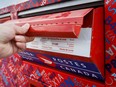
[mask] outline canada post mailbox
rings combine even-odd
[[[33,42],[27,43],[27,51],[23,52],[20,53],[23,59],[33,62],[37,62],[36,63],[48,65],[56,68],[77,74],[82,75],[104,81],[104,37],[103,18],[103,9],[104,8],[101,7],[97,8],[90,8],[78,10],[64,12],[51,14],[26,18],[11,21],[14,22],[18,25],[23,25],[24,23],[28,23],[31,25],[29,31],[25,34],[28,36],[36,36],[35,40]]]

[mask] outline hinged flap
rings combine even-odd
[[[40,36],[45,37],[43,36],[48,37],[58,37],[73,38],[78,37],[82,24],[83,26],[84,16],[86,15],[94,8],[90,8],[86,9],[79,10],[64,12],[60,13],[50,14],[41,16],[37,16],[33,17],[20,19],[11,21],[14,22],[19,25],[21,25],[25,23],[29,23],[31,26],[28,32],[27,33],[28,36]]]

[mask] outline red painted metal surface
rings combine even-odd
[[[14,5],[14,4],[10,6],[3,8],[0,9],[0,14],[2,14],[10,12],[17,12],[25,10],[30,9],[37,7],[43,6],[51,4],[56,3],[63,1],[66,1],[64,0],[31,0],[18,4]]]
[[[104,38],[105,40],[104,31],[104,21],[103,23],[104,17],[103,8],[96,8],[94,11],[93,18],[93,22],[92,29],[93,27],[92,35],[91,50],[91,58],[92,62],[96,65],[104,77],[105,77],[104,74],[104,63],[105,65],[104,60],[104,43],[105,45]]]
[[[104,4],[105,2],[105,32],[106,30],[105,34],[105,38],[106,52],[105,62],[106,62],[105,66],[106,74],[106,87],[116,87],[116,0],[105,0]]]
[[[0,9],[0,14],[10,13],[12,10],[14,5],[10,6],[3,8]]]
[[[65,72],[61,72],[54,69],[49,68],[45,67],[38,65],[40,66],[31,63],[25,62],[24,63],[24,64],[28,64],[27,71],[30,66],[33,70],[31,73],[32,74],[27,77],[34,81],[35,79],[35,82],[42,82],[40,83],[44,85],[42,86],[53,87],[68,87],[66,86],[73,87],[90,87],[88,86],[93,87],[105,87],[103,83],[93,81],[89,79],[89,80],[86,78],[84,78],[72,75]],[[39,74],[37,76],[37,70]]]
[[[22,64],[22,59],[21,61],[20,55],[19,57],[16,53],[15,55],[13,55],[5,59],[6,58],[2,59],[1,58],[0,65],[0,87],[17,87],[15,86],[20,87],[29,87],[29,83],[28,78],[24,75],[23,75],[22,71],[24,67]]]
[[[106,22],[105,26],[106,32],[105,34],[106,38],[105,42],[106,44],[106,65],[105,63],[106,74],[105,87],[115,87],[116,85],[116,71],[115,67],[116,63],[116,57],[115,59],[116,53],[115,55],[116,47],[116,41],[115,36],[116,38],[115,31],[116,33],[115,28],[116,23],[115,16],[116,11],[115,9],[115,5],[116,1],[114,0],[105,0],[105,18]],[[22,65],[19,68],[19,66],[15,64],[14,66],[16,66],[14,69],[15,70],[18,66],[18,70],[12,72],[12,74],[9,73],[9,70],[7,71],[8,66],[9,68],[8,63],[13,66],[9,61],[11,60],[9,59],[5,59],[7,60],[0,61],[0,70],[3,70],[5,76],[6,76],[10,83],[10,86],[6,86],[7,82],[6,84],[3,80],[5,80],[3,75],[4,74],[0,73],[0,87],[9,87],[15,85],[24,85],[21,87],[29,87],[29,85],[34,85],[36,86],[42,84],[48,85],[43,82],[39,82],[35,79],[30,78],[28,75],[24,75],[23,76],[25,79],[25,85],[22,84],[24,82],[20,81],[21,80],[22,70],[19,74],[18,72],[21,68],[23,71],[24,66]],[[92,44],[94,44],[92,48],[91,55],[95,56],[93,57],[95,58],[91,60],[84,60],[87,61],[94,62],[99,68],[102,73],[104,69],[103,59],[101,62],[101,57],[103,57],[103,48],[100,47],[104,47],[102,43],[101,45],[99,42],[103,41],[103,40],[103,36],[99,35],[99,33],[103,33],[102,29],[98,28],[101,26],[97,25],[97,24],[101,22],[98,21],[103,21],[102,17],[99,16],[101,15],[100,13],[102,13],[102,11],[100,11],[97,10],[93,12],[95,12],[98,18],[95,18],[94,21],[97,20],[97,22],[98,23],[91,27],[95,28],[96,30],[96,32],[92,34],[94,35],[98,37],[100,37],[99,38],[94,38]],[[78,84],[81,84],[83,87],[88,86],[92,86],[103,87],[105,86],[101,84],[96,82],[91,81],[87,81],[86,78],[76,77],[78,80],[79,81]],[[66,76],[71,76],[72,80],[75,76],[69,74],[65,74],[56,70],[49,69],[42,66],[39,66],[31,64],[24,63],[24,65],[26,65],[34,67],[34,69],[38,67],[41,70],[45,69],[47,73],[55,71],[53,72],[57,73],[61,73],[65,78],[65,79],[69,78]],[[5,8],[0,11],[0,15],[1,14],[5,13],[10,12],[11,8],[12,7],[7,7],[10,9]],[[15,84],[11,83],[9,79],[10,79],[9,76],[14,76],[14,77],[15,79],[15,75],[19,78],[14,80]],[[0,19],[1,24],[4,20],[4,19]],[[96,54],[100,52],[102,54],[98,55]],[[24,8],[22,7],[21,7],[22,9],[17,10],[20,11]],[[18,5],[17,4],[16,9],[18,9]],[[19,63],[15,62],[20,65],[21,63],[22,62]],[[60,55],[58,54],[52,54],[55,55]],[[36,28],[36,26],[32,26],[35,28]],[[101,36],[102,38],[102,39],[99,39]],[[97,47],[96,45],[98,42],[98,45]],[[99,32],[97,29],[100,29]],[[40,52],[45,53],[47,52],[42,52],[42,51]],[[7,19],[7,18],[5,19],[6,21]],[[14,59],[16,57],[15,55]],[[19,7],[20,9],[20,4]],[[57,25],[52,25],[55,26]],[[28,9],[27,7],[26,9]],[[97,12],[101,12],[99,13]],[[45,23],[44,21],[43,23]],[[50,52],[49,54],[51,54]],[[66,54],[65,56],[67,56]],[[81,59],[83,59],[82,57]],[[24,72],[22,73],[24,74]],[[19,82],[23,82],[21,83]],[[9,21],[9,18],[8,19]],[[94,54],[95,52],[95,55]],[[15,81],[16,80],[16,83]],[[87,84],[88,83],[90,84]]]
[[[78,34],[79,36],[81,26],[85,26],[85,25],[89,27],[93,25],[88,24],[90,25],[86,25],[89,23],[85,23],[84,25],[84,19],[86,16],[86,14],[88,18],[88,15],[87,14],[93,9],[91,8],[88,9],[79,10],[75,11],[71,11],[59,13],[46,15],[33,17],[20,19],[10,21],[8,22],[13,22],[19,25],[21,25],[25,23],[29,23],[31,25],[29,30],[26,35],[29,36],[34,36],[49,37],[60,37],[64,38],[64,37],[68,38],[72,38],[76,37],[74,38],[78,37]]]

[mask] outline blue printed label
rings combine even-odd
[[[70,72],[80,75],[85,75],[83,76],[91,77],[96,79],[103,80],[103,78],[101,74],[98,70],[96,66],[92,63],[89,63],[76,60],[71,59],[63,58],[56,57],[45,54],[42,54],[34,52],[29,51],[26,51],[19,53],[22,57],[25,61],[26,60],[36,63],[40,64],[44,65],[42,64],[46,64],[48,65],[56,68],[59,69]]]

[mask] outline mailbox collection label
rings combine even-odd
[[[68,54],[72,55],[83,56],[87,58],[90,58],[90,53],[91,41],[92,29],[90,28],[81,28],[81,30],[78,38],[66,38],[50,37],[36,37],[34,41],[27,43],[27,48],[29,48],[39,50],[49,51],[54,52]]]

